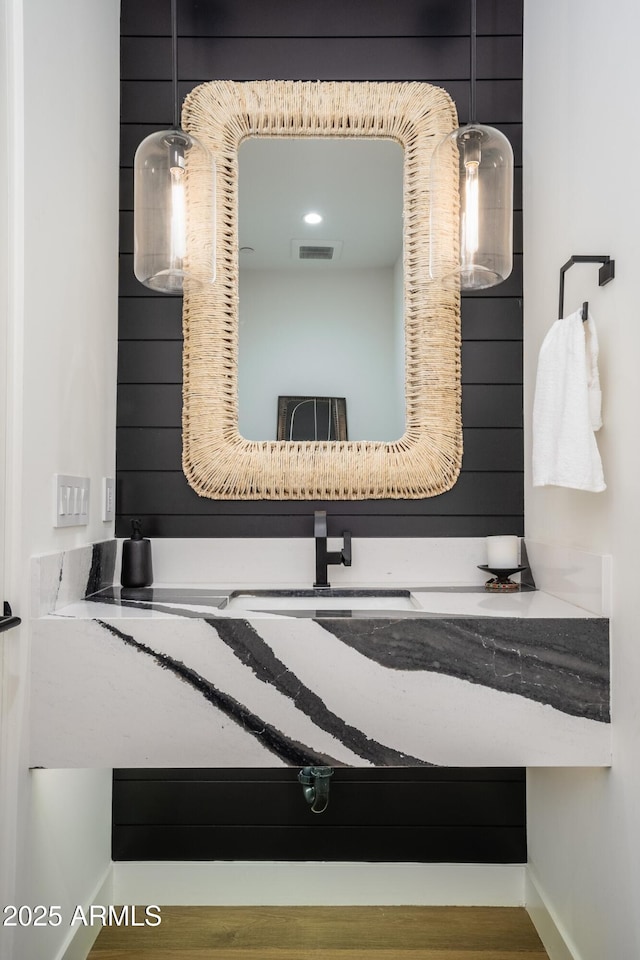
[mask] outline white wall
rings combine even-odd
[[[9,129],[9,76],[10,72],[9,41],[10,30],[7,17],[5,0],[0,0],[0,88],[0,130],[2,134],[0,145],[0,595],[0,601],[4,596],[4,542],[5,484],[6,382],[8,369],[7,356],[7,316],[9,308],[8,298],[9,258],[9,186],[10,150],[8,138],[6,134]],[[2,714],[1,702],[2,694],[2,659],[0,655],[0,718]]]
[[[402,384],[402,405],[398,411],[398,392],[395,388],[397,339],[395,332],[393,269],[327,270],[324,263],[300,270],[269,271],[249,269],[240,272],[239,395],[239,432],[248,439],[275,439],[278,395],[346,396],[349,440],[396,440],[404,433],[404,380]]]
[[[10,94],[13,63],[10,55],[12,32],[6,0],[0,0],[0,600],[10,599],[5,586],[5,499],[6,495],[5,466],[6,407],[7,397],[6,385],[9,366],[7,352],[7,319],[9,310],[10,236],[8,225],[11,193],[10,188],[11,151],[8,133],[12,128]],[[10,751],[10,733],[8,725],[9,705],[9,694],[5,656],[5,635],[0,633],[0,905],[6,903],[6,896],[12,888],[14,861],[9,823],[15,816],[15,803],[13,799],[13,766],[8,764],[7,758]],[[0,953],[2,953],[3,938],[0,932]]]
[[[24,760],[29,664],[29,557],[37,553],[58,550],[113,536],[113,526],[101,521],[99,491],[103,475],[114,476],[116,363],[119,62],[119,0],[3,0],[9,21],[13,69],[9,84],[9,174],[11,182],[10,245],[12,252],[9,298],[8,334],[11,369],[9,413],[7,533],[10,553],[6,585],[24,625],[4,640],[5,693],[3,727],[12,752],[3,758],[0,783],[4,796],[0,837],[9,868],[0,873],[2,903],[85,903],[103,879],[110,862],[109,771],[28,773]],[[89,527],[52,528],[52,476],[57,472],[91,476],[93,502]],[[55,957],[70,929],[65,925],[39,932],[18,930],[12,947],[1,945],[0,956],[13,960],[48,960]]]
[[[609,254],[616,259],[616,279],[602,290],[597,286],[598,265],[575,265],[566,275],[565,314],[589,299],[599,334],[604,427],[597,436],[608,489],[600,494],[530,486],[530,429],[527,434],[526,534],[532,538],[612,554],[614,575],[612,627],[614,762],[611,771],[530,771],[528,804],[530,861],[533,875],[548,908],[556,915],[568,945],[579,960],[633,960],[640,955],[640,914],[637,905],[640,888],[640,790],[638,685],[640,680],[639,606],[637,556],[640,528],[638,498],[640,459],[637,388],[640,327],[637,305],[640,201],[636,184],[635,159],[640,153],[640,128],[637,122],[637,39],[640,34],[640,7],[636,0],[616,0],[605,7],[593,0],[525,0],[524,97],[525,337],[526,424],[530,424],[537,355],[543,337],[556,316],[559,268],[572,254]]]

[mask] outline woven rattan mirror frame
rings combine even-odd
[[[432,192],[428,173],[432,151],[445,134],[458,126],[455,106],[444,90],[425,83],[371,83],[272,81],[247,82],[215,81],[199,85],[187,96],[183,109],[183,127],[207,145],[216,160],[217,222],[217,281],[212,287],[186,288],[184,297],[183,468],[189,484],[203,497],[228,500],[347,500],[432,497],[450,489],[458,477],[462,455],[459,291],[453,283],[432,282],[429,277],[429,234],[430,202],[450,213],[448,245],[454,259],[457,230],[457,159],[452,156],[451,177]],[[257,136],[393,138],[404,148],[404,256],[406,433],[395,442],[361,441],[302,442],[245,440],[238,432],[237,370],[238,316],[238,247],[237,238],[238,148],[243,138]],[[208,219],[206,210],[198,220],[198,198],[207,170],[189,170],[187,179],[190,214],[188,246],[195,249],[213,241],[204,232]]]

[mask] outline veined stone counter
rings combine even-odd
[[[122,594],[118,588],[99,589],[86,600],[53,606],[56,612],[32,620],[31,765],[57,767],[234,767],[320,764],[358,766],[556,766],[606,766],[610,764],[609,667],[609,622],[567,602],[537,591],[492,595],[479,588],[411,588],[421,606],[410,610],[354,610],[347,616],[342,599],[336,609],[240,611],[225,610],[228,588],[157,587]]]

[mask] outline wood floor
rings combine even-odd
[[[88,960],[220,960],[549,960],[525,910],[521,908],[483,907],[379,907],[161,907],[162,922],[157,926],[103,926]],[[137,920],[144,919],[144,910],[139,907]]]

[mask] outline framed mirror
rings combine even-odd
[[[429,225],[431,205],[438,203],[443,255],[455,259],[457,236],[457,157],[436,186],[428,180],[433,148],[457,125],[455,106],[445,91],[424,83],[365,83],[274,81],[247,82],[215,81],[197,86],[184,101],[182,125],[208,147],[216,161],[217,223],[217,281],[210,287],[187,287],[184,299],[183,469],[190,485],[202,496],[218,499],[336,500],[431,497],[448,490],[456,481],[462,457],[459,292],[453,281],[435,283],[429,279]],[[326,143],[332,139],[395,142],[402,149],[402,240],[396,299],[400,306],[404,383],[404,431],[395,439],[309,440],[251,439],[242,435],[239,419],[238,365],[241,316],[239,214],[239,150],[246,141],[257,138]],[[187,255],[194,255],[213,241],[206,230],[207,214],[198,204],[209,170],[187,169],[189,218]],[[306,382],[272,387],[277,394],[342,394],[353,409],[347,388],[324,389],[315,372]],[[304,242],[309,235],[292,228],[292,239],[316,251],[341,238],[321,236],[322,242]],[[379,337],[371,311],[361,330],[361,347]],[[324,287],[333,282],[327,263],[314,263],[314,282]],[[358,381],[370,377],[374,391],[381,378],[370,362],[359,371]],[[264,309],[266,339],[282,336]],[[335,293],[332,307],[323,307],[325,317],[340,313],[344,301]],[[318,367],[338,366],[336,349]],[[377,283],[382,266],[373,267],[369,284]],[[366,294],[348,293],[355,302]],[[282,353],[282,343],[275,342],[275,353]],[[361,160],[363,174],[372,164]],[[283,285],[267,281],[279,291]]]

